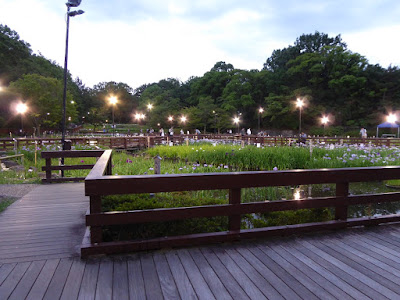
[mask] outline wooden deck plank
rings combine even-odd
[[[283,247],[278,243],[265,243],[268,245],[262,245],[262,250],[267,246],[277,254],[281,256],[287,261],[300,270],[307,276],[313,280],[316,284],[316,289],[324,289],[333,295],[337,296],[338,300],[339,299],[347,300],[354,299],[347,294],[341,289],[328,280],[323,276],[307,265],[307,264],[300,260],[287,249]]]
[[[95,295],[98,277],[99,267],[99,261],[93,260],[88,260],[86,263],[84,274],[82,279],[81,286],[78,297],[79,300],[84,300],[95,299]]]
[[[367,261],[347,251],[346,250],[324,240],[322,241],[313,239],[312,241],[308,241],[325,252],[346,264],[350,266],[381,284],[385,286],[396,293],[400,294],[400,287],[398,284],[400,278],[395,276],[381,268],[377,266],[371,264]]]
[[[303,299],[317,299],[316,295],[311,292],[306,288],[291,275],[293,274],[288,273],[264,252],[259,249],[252,248],[252,253],[272,272],[283,282],[287,285],[288,292],[294,293],[290,296],[293,300],[299,297]]]
[[[203,247],[200,250],[202,254],[206,259],[210,265],[232,297],[234,299],[250,299],[243,289],[225,267],[218,258],[212,251],[207,251],[207,249]]]
[[[46,260],[45,264],[35,282],[26,298],[26,300],[32,300],[43,299],[44,296],[53,276],[60,261],[60,259],[48,259],[50,260]]]
[[[180,299],[176,284],[165,256],[162,252],[155,252],[153,255],[153,259],[156,267],[160,282],[162,292],[165,299]]]
[[[294,246],[297,250],[305,255],[310,258],[313,262],[317,263],[321,266],[339,278],[345,280],[348,284],[352,286],[358,295],[357,297],[361,298],[368,298],[373,295],[372,299],[380,299],[381,297],[376,291],[363,282],[357,278],[349,274],[353,272],[349,267],[345,265],[343,269],[335,265],[335,261],[321,257],[317,254],[312,251],[309,247],[304,247],[300,242],[296,242]]]
[[[143,275],[142,270],[142,266],[139,254],[135,254],[128,257],[128,269],[129,291],[129,295],[131,300],[147,299],[146,298],[146,292],[145,288]]]
[[[380,268],[400,278],[400,270],[394,268],[390,265],[383,262],[378,259],[367,254],[362,251],[351,246],[348,242],[344,243],[343,240],[331,238],[330,241],[334,243],[339,247],[344,249],[347,253],[351,253],[368,262],[371,264],[373,269],[375,270],[379,268]]]
[[[45,263],[45,261],[34,261],[36,262],[32,262],[28,269],[8,299],[11,300],[16,300],[25,299],[41,271]]]
[[[264,254],[259,250],[257,248],[253,249],[253,247],[238,247],[237,250],[240,255],[261,275],[265,282],[263,287],[265,290],[264,292],[268,298],[274,298],[278,299],[285,298],[299,299],[298,295],[291,290],[291,288],[274,273],[269,267],[265,265],[262,261]]]
[[[43,299],[47,300],[58,299],[59,299],[61,295],[71,267],[72,265],[73,260],[66,258],[67,259],[62,259],[59,263],[56,269],[44,296]]]
[[[272,261],[272,264],[275,264],[280,267],[282,271],[276,272],[274,273],[277,274],[284,272],[285,277],[279,276],[280,279],[290,283],[294,282],[290,276],[292,276],[294,280],[302,284],[301,286],[297,284],[290,284],[291,289],[295,289],[293,290],[303,298],[309,294],[300,291],[305,288],[309,290],[313,294],[309,297],[313,298],[316,297],[320,299],[335,299],[332,294],[328,293],[327,291],[317,284],[310,278],[301,270],[296,268],[283,258],[277,253],[267,246],[262,246],[258,245],[260,250],[268,257],[268,260],[264,260],[263,263],[270,268],[271,268],[270,262]]]
[[[76,299],[79,293],[80,288],[83,275],[85,268],[85,262],[80,260],[79,258],[75,259],[74,259],[68,276],[66,280],[65,286],[61,295],[61,300],[63,300]]]
[[[146,253],[140,255],[141,264],[145,291],[147,299],[160,299],[163,297],[159,279],[152,255],[151,253]]]
[[[96,289],[96,300],[107,300],[112,299],[113,291],[113,263],[114,262],[109,259],[102,259],[100,262],[98,278]]]
[[[340,240],[346,243],[346,244],[359,251],[364,253],[369,256],[376,259],[382,263],[386,264],[386,265],[390,266],[398,271],[400,271],[400,262],[397,261],[391,257],[384,251],[367,246],[369,245],[361,241],[357,242],[353,239],[350,239],[344,238]]]
[[[15,268],[16,264],[17,263],[11,263],[7,264],[3,264],[0,269],[0,286],[12,271]]]
[[[248,262],[254,260],[254,257],[247,257],[251,253],[246,253],[246,255],[243,255],[243,249],[239,249],[239,247],[233,247],[225,250],[230,257],[249,278],[255,285],[267,298],[271,299],[284,299],[274,286],[269,282],[265,276],[265,272],[258,267]],[[293,299],[298,299],[294,293]],[[261,265],[263,263],[257,262]],[[289,287],[286,288],[290,289]]]
[[[196,293],[199,299],[215,299],[215,296],[210,289],[210,288],[197,267],[190,255],[186,250],[180,250],[176,252],[177,254]]]
[[[113,276],[113,291],[112,295],[114,300],[125,300],[125,299],[129,300],[128,276],[127,261],[123,258],[114,261]]]
[[[344,271],[351,276],[352,276],[373,290],[377,294],[375,295],[369,291],[367,295],[369,296],[373,296],[374,299],[378,299],[380,294],[381,295],[385,296],[390,299],[396,298],[398,296],[394,292],[372,279],[357,270],[353,268],[353,265],[348,265],[339,260],[310,243],[308,240],[300,242],[302,245],[320,257]],[[362,291],[366,291],[365,289]]]
[[[207,261],[204,257],[200,250],[196,248],[197,249],[192,249],[188,250],[192,258],[196,264],[203,277],[212,291],[216,298],[221,300],[226,299],[233,299],[229,293]]]
[[[14,290],[15,288],[21,280],[25,273],[28,269],[31,264],[31,262],[26,262],[22,263],[18,263],[3,282],[0,287],[0,299],[8,299],[8,298]]]
[[[43,185],[39,186],[6,209],[0,216],[0,235],[2,238],[2,242],[0,246],[0,263],[19,262],[49,259],[50,258],[56,258],[75,257],[79,255],[79,249],[85,230],[85,214],[89,204],[89,199],[84,194],[84,183],[74,183],[72,184],[65,184]]]
[[[335,285],[355,299],[368,299],[368,297],[360,292],[356,289],[350,284],[340,277],[337,276],[329,270],[321,266],[312,259],[299,250],[289,243],[283,243],[282,247],[288,250],[288,252],[292,253],[297,259],[301,261],[316,272],[322,276],[332,284]]]
[[[182,265],[176,252],[167,252],[165,255],[176,283],[177,288],[182,299],[198,299],[198,297]]]

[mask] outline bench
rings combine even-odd
[[[382,138],[396,138],[396,134],[382,134]]]

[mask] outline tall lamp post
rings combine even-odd
[[[237,132],[239,135],[239,128],[240,118],[237,116],[233,118],[233,122],[237,125]]]
[[[397,116],[394,114],[393,113],[389,114],[386,118],[387,122],[388,122],[394,125],[395,123],[396,125],[397,120]],[[399,127],[396,129],[398,129],[397,136],[398,139],[399,137]]]
[[[329,118],[325,115],[326,116],[322,116],[321,121],[322,125],[323,124],[324,131],[323,133],[325,137],[325,130],[326,126],[329,121]]]
[[[21,135],[23,132],[23,115],[24,115],[28,108],[26,104],[24,103],[20,103],[16,106],[16,110],[19,115],[20,113],[21,119]]]
[[[69,0],[66,4],[67,8],[67,12],[66,45],[65,51],[64,72],[64,81],[63,102],[63,106],[62,127],[62,140],[63,150],[66,150],[65,140],[66,124],[66,104],[67,84],[67,76],[68,50],[69,28],[69,18],[78,15],[85,13],[81,10],[75,11],[70,11],[71,7],[77,7],[81,4],[81,0]],[[62,163],[63,165],[63,160]]]
[[[304,101],[302,99],[298,98],[297,97],[296,105],[299,109],[299,138],[301,134],[301,118],[302,108],[304,105]]]
[[[261,118],[261,116],[264,111],[264,110],[261,106],[258,111],[259,112],[258,117],[258,132],[260,132]]]
[[[109,99],[109,101],[112,106],[112,122],[113,132],[113,136],[115,136],[115,130],[114,113],[114,108],[116,104],[118,101],[116,97],[115,96],[111,96]]]

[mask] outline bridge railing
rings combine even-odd
[[[85,180],[85,177],[64,177],[64,171],[77,170],[88,170],[92,169],[95,165],[94,164],[64,165],[52,165],[52,159],[59,158],[57,159],[66,158],[79,158],[94,157],[98,158],[103,154],[104,150],[91,150],[71,151],[65,150],[67,151],[41,151],[41,157],[45,159],[45,165],[41,170],[46,172],[46,178],[42,179],[43,183],[61,182],[72,181],[81,181]],[[58,178],[52,178],[52,171],[61,171],[62,176]]]
[[[357,226],[400,221],[400,215],[348,219],[348,205],[400,201],[400,193],[392,193],[361,195],[349,195],[349,183],[377,181],[400,178],[400,167],[384,167],[329,169],[273,171],[194,174],[147,175],[135,176],[112,176],[111,150],[107,150],[100,158],[85,180],[85,194],[90,197],[90,209],[86,217],[87,232],[86,237],[81,249],[82,256],[100,253],[108,253],[125,252],[158,248],[230,241],[239,239],[298,233],[327,229],[343,228],[349,226]],[[229,190],[229,203],[222,205],[168,208],[117,212],[102,212],[102,197],[107,195],[206,190],[222,190]],[[216,216],[227,216],[229,220],[229,227],[227,231],[176,236],[143,240],[112,242],[102,242],[102,226],[121,225],[152,222],[164,222],[194,218],[203,218]],[[270,227],[244,230],[240,228],[242,215],[253,213],[319,208],[332,206],[335,210],[335,220],[324,222]],[[241,198],[241,190],[245,188],[306,185],[312,184],[336,184],[336,194],[332,197],[323,197],[294,200],[269,201],[249,203],[242,203]]]
[[[277,146],[292,145],[298,142],[298,137],[268,136],[259,136],[253,135],[247,136],[224,134],[225,135],[203,134],[196,135],[190,133],[189,135],[159,136],[155,135],[145,136],[104,137],[74,137],[68,138],[73,145],[95,145],[107,148],[131,149],[142,148],[146,148],[162,144],[169,145],[172,141],[172,144],[185,144],[191,139],[200,141],[205,139],[226,142],[235,142],[244,145]],[[313,145],[324,144],[362,144],[378,146],[400,146],[400,139],[396,138],[368,138],[364,139],[360,138],[328,137],[310,137],[305,139],[306,143],[312,143]],[[8,138],[0,139],[0,150],[12,150],[22,146],[29,146],[36,145],[40,146],[51,145],[57,145],[61,146],[61,139],[53,138],[18,138],[14,139]]]

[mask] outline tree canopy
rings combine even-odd
[[[301,97],[307,100],[307,106],[302,111],[304,128],[320,127],[318,119],[324,114],[330,114],[335,117],[332,125],[341,127],[364,126],[374,126],[382,121],[380,117],[389,110],[400,109],[400,69],[393,66],[386,69],[378,65],[371,65],[365,57],[348,49],[346,44],[339,35],[332,37],[318,31],[314,33],[301,35],[288,47],[276,50],[267,58],[261,70],[246,70],[236,69],[232,64],[222,61],[216,62],[212,68],[201,77],[191,77],[185,83],[173,78],[163,79],[156,83],[147,83],[135,89],[122,82],[101,82],[90,88],[86,87],[79,78],[73,79],[68,72],[68,102],[74,101],[74,106],[68,105],[68,113],[75,123],[84,120],[97,126],[111,119],[112,110],[108,99],[113,95],[119,100],[115,108],[115,121],[119,123],[135,123],[134,114],[139,112],[146,115],[145,125],[149,127],[184,126],[178,122],[179,116],[186,115],[189,120],[185,128],[198,128],[204,131],[222,131],[236,126],[232,122],[233,115],[241,115],[241,126],[256,128],[259,118],[264,129],[298,129],[298,113],[294,104],[296,98]],[[5,103],[12,102],[11,92],[15,93],[15,98],[20,97],[32,103],[32,124],[58,128],[61,118],[61,93],[63,74],[63,69],[55,63],[40,55],[33,54],[29,44],[19,38],[18,34],[5,25],[0,25],[0,83],[10,88],[10,92],[0,94],[0,121],[9,119]],[[175,117],[173,125],[167,118],[171,115]],[[262,106],[265,111],[260,115],[258,110]]]

